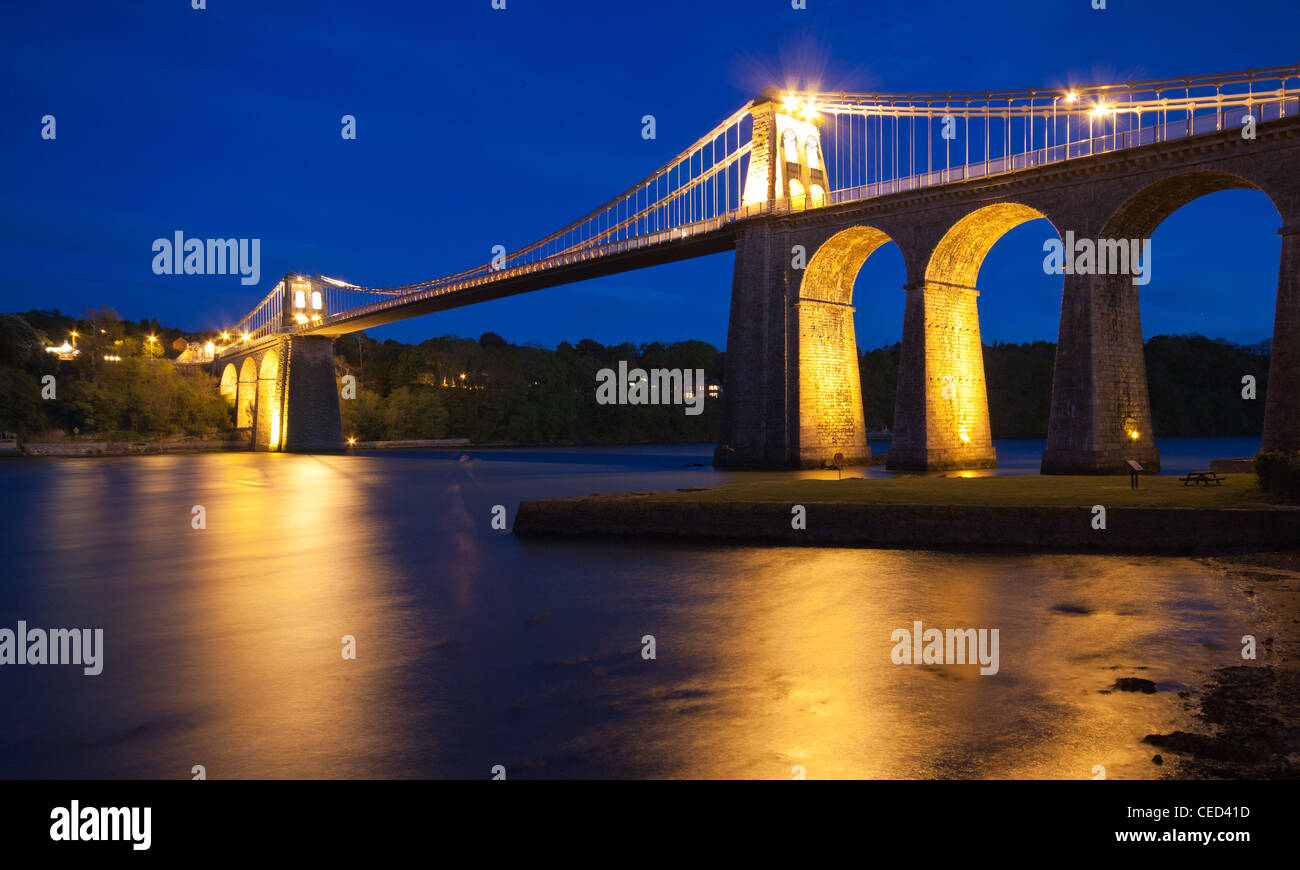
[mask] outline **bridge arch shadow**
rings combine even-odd
[[[852,301],[855,282],[862,267],[873,254],[895,240],[877,227],[858,225],[837,232],[818,247],[804,271],[795,305],[795,329],[797,337],[799,448],[801,465],[818,465],[843,453],[845,465],[869,462],[870,451],[866,437],[863,402]]]

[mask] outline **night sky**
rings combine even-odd
[[[194,331],[234,323],[287,271],[319,272],[375,287],[429,279],[486,261],[496,243],[512,250],[578,217],[657,168],[769,84],[894,92],[1059,86],[1230,71],[1295,63],[1300,7],[1294,0],[1112,0],[1099,12],[1086,0],[879,3],[862,0],[810,0],[801,12],[785,0],[508,0],[506,11],[493,11],[489,0],[357,3],[208,0],[206,11],[192,10],[190,0],[47,2],[5,4],[0,32],[0,216],[0,311],[113,305],[127,320],[147,317]],[[729,253],[491,302],[395,324],[371,334],[405,340],[495,331],[513,342],[702,340],[725,346],[733,255]],[[1154,280],[1141,291],[1145,334],[1196,332],[1251,344],[1271,335],[1279,248],[1277,213],[1263,193],[1231,190],[1196,201],[1173,215],[1153,236]],[[1039,221],[1011,232],[992,251],[978,279],[984,341],[1056,340],[1062,278],[1044,275],[1042,245],[1051,227]],[[245,288],[236,276],[153,276],[151,242],[179,230],[188,237],[261,238],[262,282]],[[891,245],[864,267],[855,297],[859,344],[865,349],[900,340],[904,278],[901,258]],[[339,137],[344,113],[357,116],[357,140]],[[57,140],[41,139],[41,116],[56,116]],[[640,138],[645,113],[657,116],[657,140]]]

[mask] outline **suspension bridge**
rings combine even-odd
[[[1300,68],[1291,66],[1194,77],[995,92],[903,95],[767,90],[735,111],[676,157],[583,217],[511,253],[497,248],[485,261],[453,274],[401,286],[367,287],[320,275],[287,274],[242,320],[181,361],[210,365],[258,448],[322,450],[341,444],[330,341],[336,336],[454,307],[727,250],[736,250],[721,442],[714,461],[723,466],[772,467],[820,465],[838,452],[852,462],[868,458],[852,320],[853,280],[868,256],[890,241],[899,246],[909,275],[891,468],[984,468],[997,462],[989,431],[975,288],[983,256],[1006,231],[1027,221],[1045,217],[1063,238],[1144,239],[1171,212],[1200,195],[1228,188],[1262,189],[1280,212],[1283,248],[1264,446],[1299,446],[1300,346],[1300,181],[1293,179],[1300,154]],[[1045,472],[1115,472],[1133,457],[1156,469],[1136,288],[1125,275],[1066,275]]]

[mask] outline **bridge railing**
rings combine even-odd
[[[983,93],[898,95],[801,92],[786,97],[796,104],[815,105],[823,115],[822,140],[832,192],[863,189],[900,190],[931,183],[932,173],[941,170],[944,181],[984,176],[1241,125],[1248,114],[1258,123],[1295,115],[1300,109],[1300,67],[1282,67],[1217,75],[1090,86]]]
[[[891,95],[809,92],[789,93],[784,98],[814,107],[821,117],[822,147],[830,190],[820,197],[807,196],[743,205],[742,196],[752,148],[753,123],[748,103],[668,163],[605,204],[563,228],[514,252],[496,251],[492,259],[450,276],[396,287],[366,288],[319,276],[310,280],[326,297],[322,311],[285,318],[283,285],[278,285],[235,329],[254,338],[282,331],[308,331],[403,304],[537,272],[718,232],[730,223],[766,214],[795,212],[969,179],[981,178],[1219,130],[1240,128],[1248,115],[1259,123],[1300,115],[1300,67],[1281,67],[1218,75],[1110,85],[979,93]]]

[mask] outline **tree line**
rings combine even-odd
[[[630,368],[702,369],[711,383],[724,384],[726,354],[703,341],[605,345],[588,339],[551,348],[513,345],[491,332],[474,339],[443,335],[414,345],[355,333],[335,340],[336,373],[356,377],[356,397],[341,401],[345,435],[362,440],[468,438],[475,443],[562,444],[709,443],[718,439],[722,401],[708,397],[699,416],[686,415],[683,405],[597,405],[595,394],[598,371],[625,361]],[[208,372],[183,370],[166,363],[183,348],[187,334],[149,321],[125,322],[108,308],[86,312],[80,319],[47,310],[0,316],[0,427],[28,438],[75,431],[111,438],[230,434],[234,417]],[[1159,437],[1249,436],[1261,433],[1269,360],[1269,345],[1244,346],[1196,335],[1160,336],[1147,341],[1145,351],[1154,428]],[[986,344],[984,358],[991,427],[995,438],[1046,438],[1056,345],[1048,342]],[[900,348],[897,344],[859,353],[865,423],[871,431],[893,427]],[[77,330],[78,358],[62,361],[44,348],[61,342]],[[57,401],[42,399],[43,376],[56,375]],[[1255,399],[1243,398],[1245,376],[1255,379]]]

